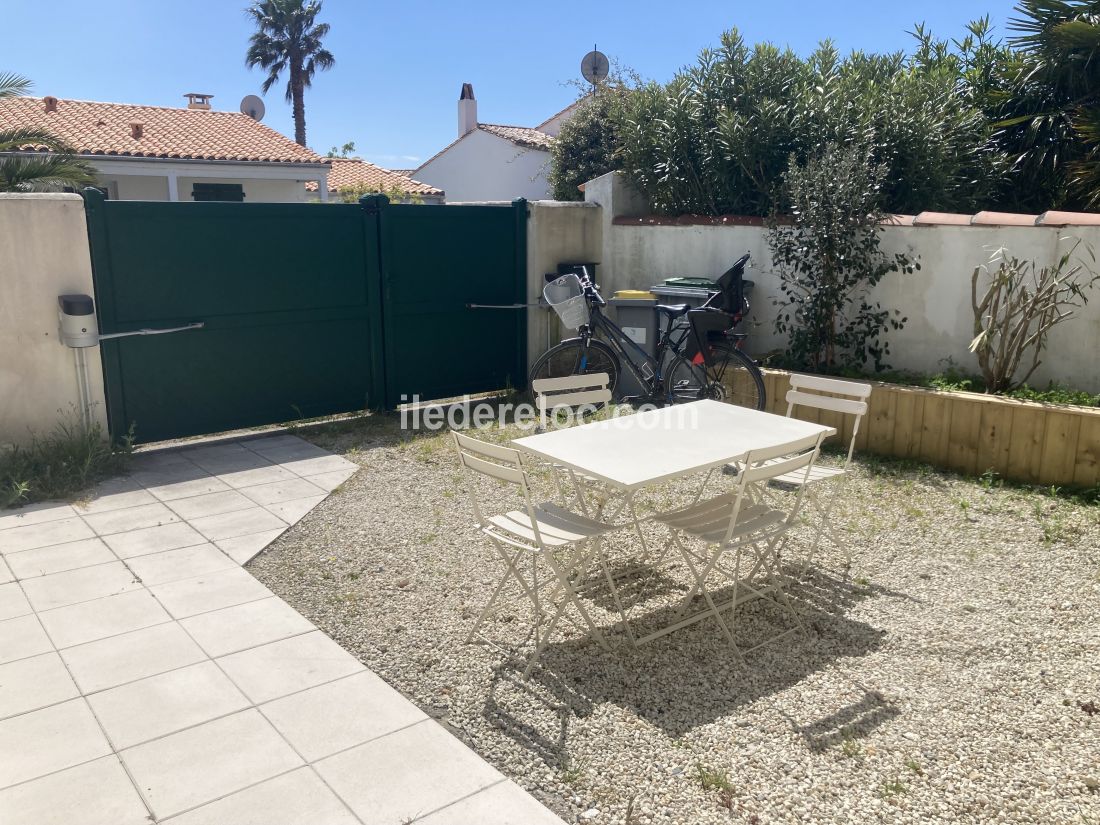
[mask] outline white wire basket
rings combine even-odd
[[[543,291],[543,295],[548,304],[554,309],[564,326],[569,329],[575,330],[589,323],[589,313],[586,299],[578,277],[571,273],[562,276],[547,284]]]

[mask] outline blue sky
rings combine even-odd
[[[576,90],[565,83],[579,76],[579,60],[594,45],[648,79],[667,80],[728,28],[737,26],[749,42],[768,40],[804,53],[828,36],[843,50],[886,51],[909,48],[912,25],[922,19],[940,36],[960,36],[968,20],[989,14],[1000,33],[1013,13],[1009,0],[927,0],[917,3],[847,0],[774,0],[694,2],[600,0],[533,2],[410,0],[403,2],[325,0],[322,18],[333,26],[327,42],[338,63],[332,71],[318,75],[306,98],[308,142],[318,152],[354,139],[359,155],[390,168],[414,167],[456,137],[456,101],[463,81],[474,83],[481,122],[535,126],[576,98]],[[17,71],[35,80],[35,95],[176,106],[189,91],[214,93],[214,108],[235,110],[244,94],[258,93],[263,74],[243,66],[250,25],[243,11],[247,0],[52,0],[46,5],[5,0],[2,20],[9,31],[40,32],[35,36],[5,39],[0,71]],[[267,124],[292,136],[292,118],[279,90],[267,94]]]

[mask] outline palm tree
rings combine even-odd
[[[334,57],[321,43],[330,30],[328,23],[315,23],[323,5],[320,0],[256,0],[247,10],[258,28],[251,37],[245,63],[250,67],[260,67],[268,72],[261,90],[266,94],[280,79],[281,74],[286,70],[289,74],[285,96],[292,105],[295,128],[295,141],[302,146],[306,145],[304,89],[310,87],[316,69],[329,70],[335,63]]]
[[[1049,201],[1045,206],[1074,209],[1100,206],[1100,60],[1100,0],[1021,0],[1016,9],[1020,15],[1008,25],[1019,34],[1011,43],[1019,52],[1011,68],[1016,80],[1004,97],[1000,111],[999,142],[1016,160],[1021,190],[1040,193]]]
[[[97,176],[94,168],[79,160],[67,143],[43,128],[33,127],[0,128],[0,192],[20,192],[53,191],[68,189],[78,190],[95,182]],[[25,94],[31,89],[31,81],[13,73],[0,73],[0,100]],[[35,153],[27,153],[27,147],[34,147]]]

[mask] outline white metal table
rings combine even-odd
[[[634,526],[645,548],[645,543],[632,500],[634,495],[643,488],[721,467],[742,460],[750,451],[776,447],[820,434],[834,435],[835,428],[709,400],[666,407],[516,439],[512,442],[518,449],[544,460],[597,479],[624,497],[623,507],[629,508]]]

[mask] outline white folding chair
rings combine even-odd
[[[680,605],[677,621],[668,627],[639,639],[639,643],[651,640],[709,616],[713,617],[739,657],[763,645],[805,628],[784,589],[784,580],[776,548],[796,520],[802,503],[803,491],[785,501],[787,508],[766,504],[756,493],[758,488],[780,475],[799,474],[806,479],[812,472],[825,434],[819,434],[778,447],[754,451],[748,454],[740,467],[735,487],[732,491],[653,517],[670,528],[673,542],[679,551],[694,581]],[[791,615],[795,626],[741,651],[734,636],[738,604],[753,598],[769,598]],[[717,605],[709,581],[716,577],[722,585],[732,585],[731,599]],[[706,606],[701,612],[685,617],[697,595],[703,597]],[[728,554],[734,555],[732,567],[724,561]],[[685,545],[680,536],[695,540]],[[721,614],[729,610],[729,620]],[[700,542],[705,549],[694,549]]]
[[[461,465],[468,470],[519,487],[524,501],[524,509],[487,517],[483,514],[474,485],[469,486],[471,504],[480,530],[491,538],[506,570],[465,640],[472,642],[509,582],[514,580],[531,602],[533,607],[535,648],[523,670],[523,678],[527,678],[543,651],[559,620],[565,616],[584,632],[589,632],[604,649],[609,647],[580,600],[572,583],[573,573],[588,563],[595,540],[612,530],[613,526],[573,512],[553,503],[534,504],[520,453],[515,449],[483,442],[452,431]],[[580,623],[565,612],[570,605],[580,615]],[[539,578],[539,564],[548,567],[550,575]],[[523,571],[525,556],[530,563],[529,579]]]
[[[601,405],[611,404],[612,398],[608,374],[603,372],[554,378],[532,380],[531,384],[540,418],[540,424],[545,429],[550,418],[555,420],[558,410],[568,409],[571,418],[589,411],[595,412]],[[571,496],[581,512],[601,518],[615,495],[600,480],[558,464],[550,465],[559,497],[564,505]],[[648,548],[632,496],[624,496],[609,518],[613,521],[626,511],[641,541],[644,554],[648,554]],[[595,499],[595,509],[590,509],[589,496]]]
[[[826,535],[838,549],[845,553],[846,569],[851,566],[852,553],[849,545],[840,535],[831,519],[832,509],[842,492],[837,488],[824,503],[814,488],[822,482],[833,480],[842,482],[847,475],[852,459],[861,421],[868,409],[868,399],[873,389],[869,384],[810,375],[792,374],[790,378],[790,388],[786,395],[788,405],[786,415],[790,418],[797,407],[808,407],[853,416],[852,430],[845,459],[840,467],[815,465],[810,473],[804,477],[798,473],[788,473],[772,479],[773,484],[789,488],[807,489],[807,501],[816,513],[815,538],[803,561],[803,573],[809,565],[820,544],[822,537]]]

